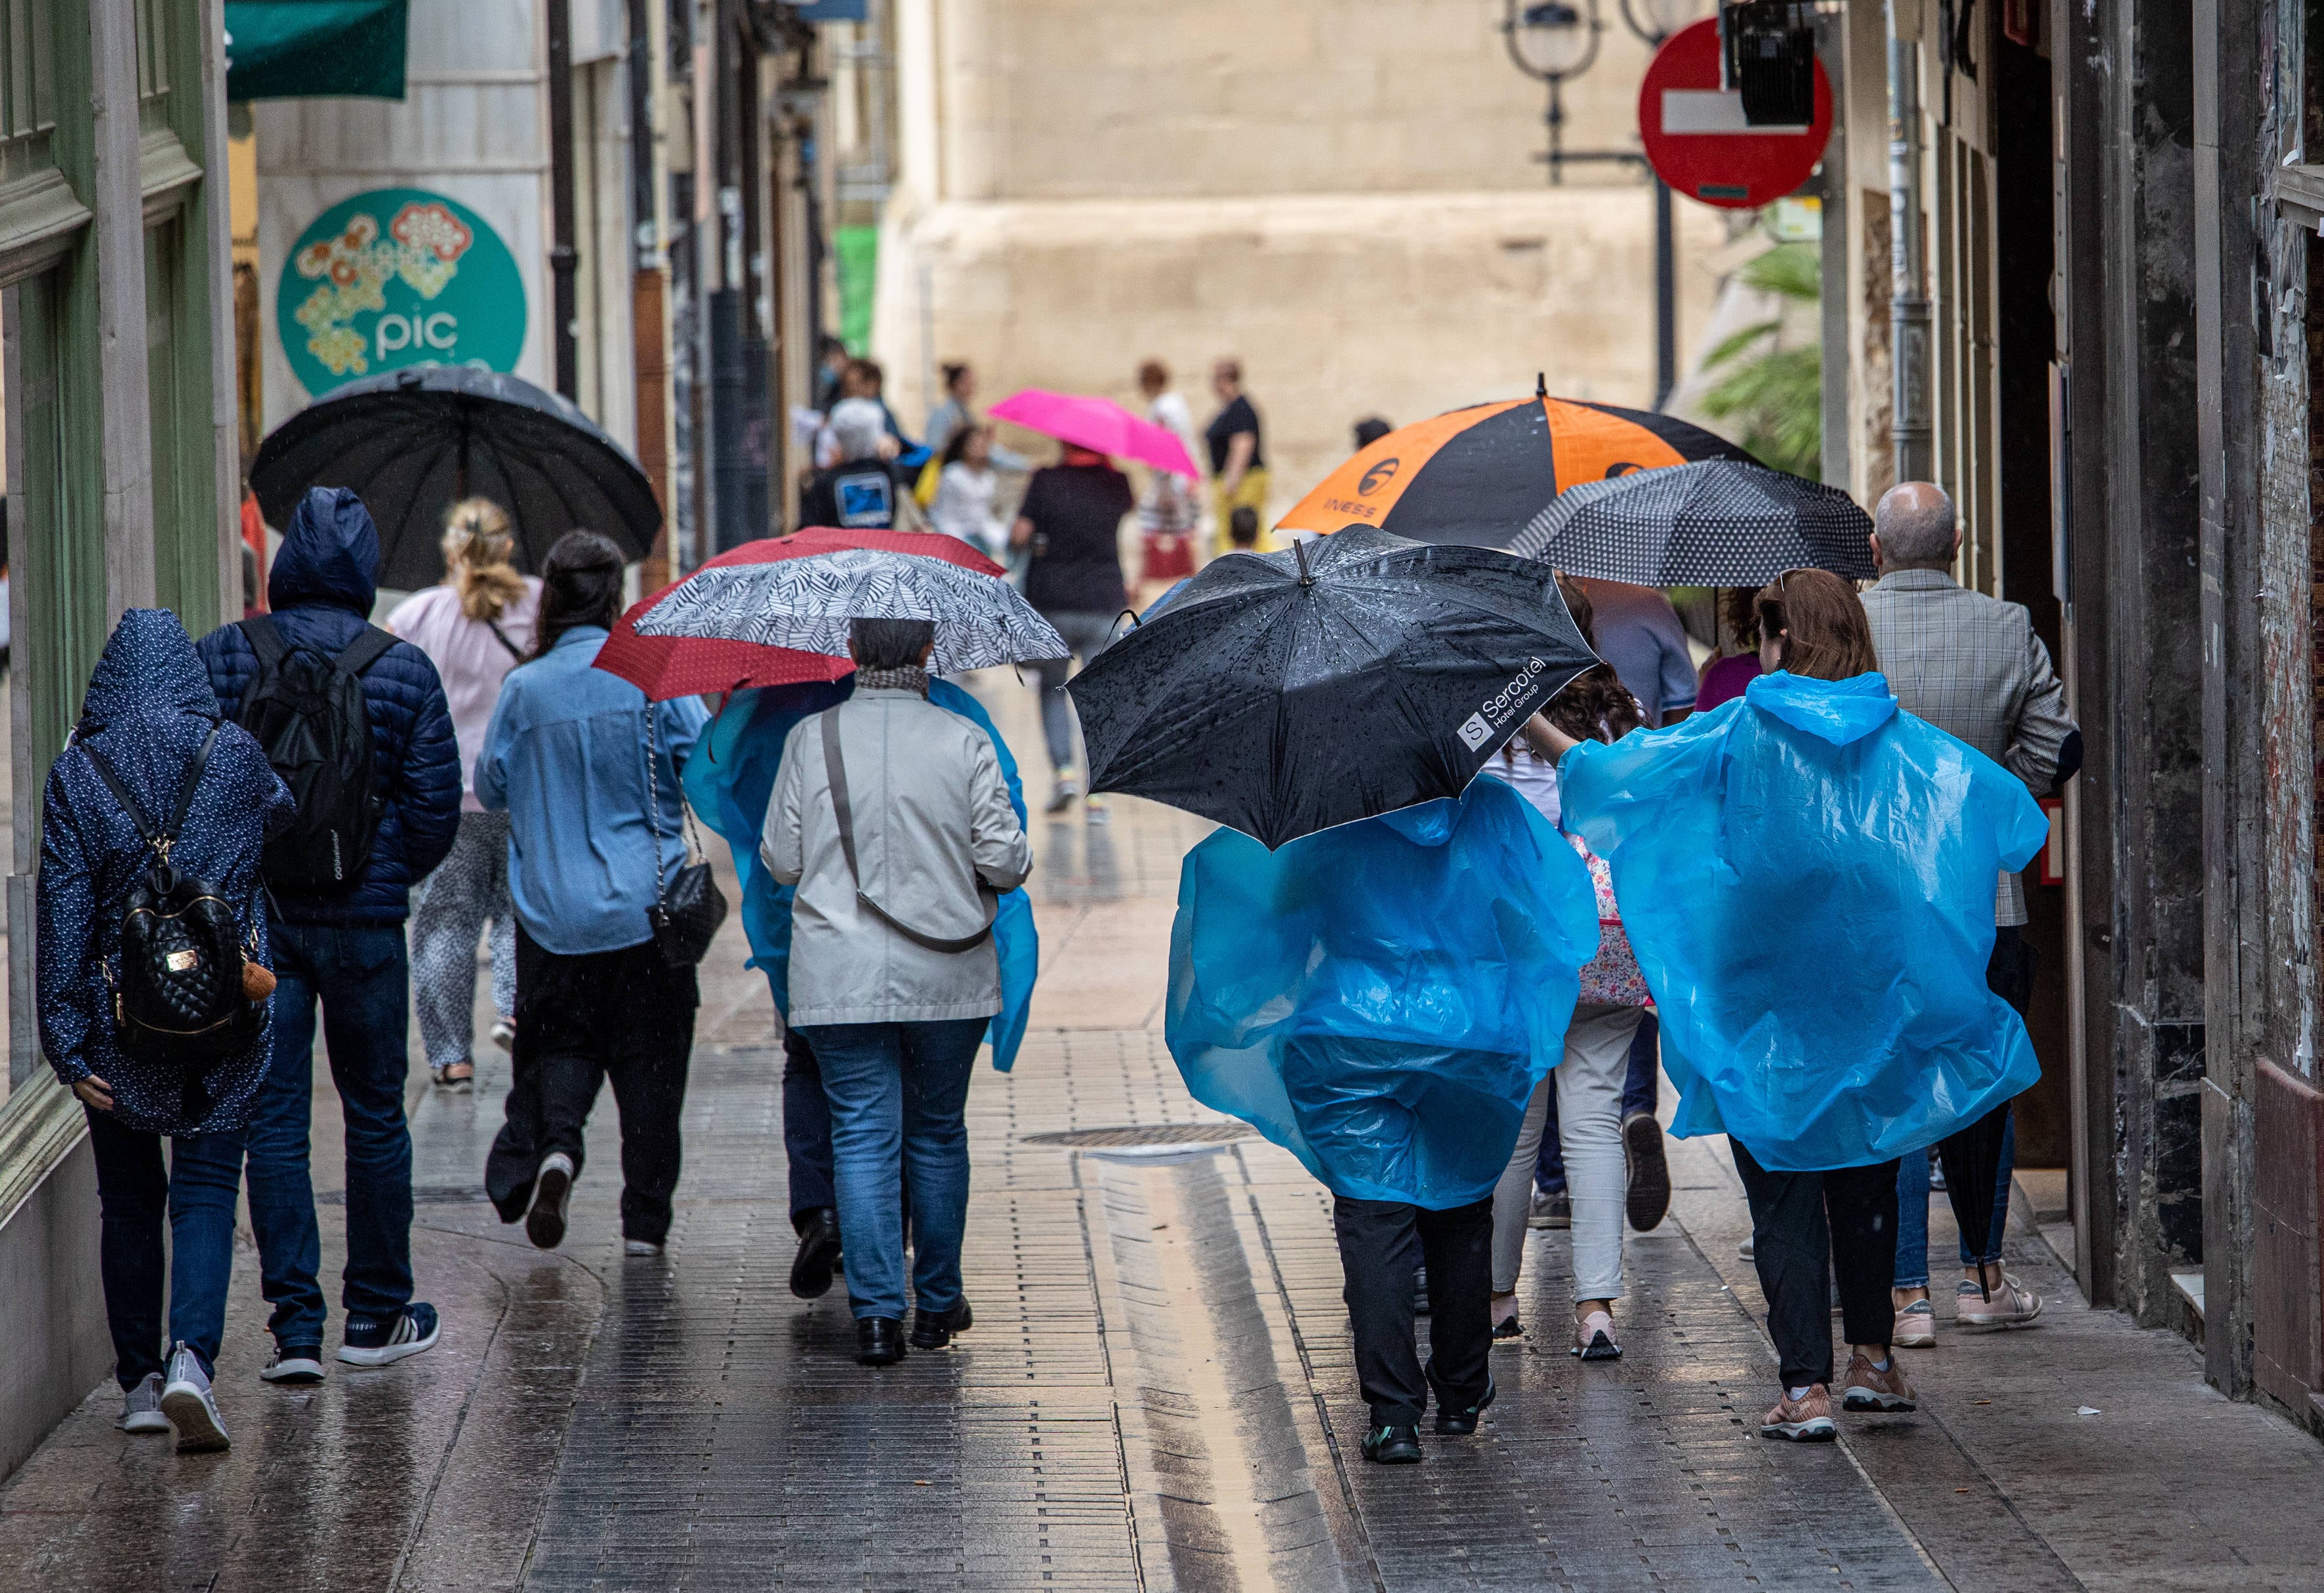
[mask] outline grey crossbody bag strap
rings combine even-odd
[[[843,755],[836,708],[821,714],[821,737],[826,763],[826,772],[843,850],[859,904],[898,932],[921,947],[941,953],[961,953],[973,949],[990,938],[998,909],[998,894],[979,880],[979,894],[987,897],[985,923],[971,936],[950,939],[929,935],[897,919],[867,894],[862,888],[853,832],[852,804]]]

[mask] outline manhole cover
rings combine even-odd
[[[1254,1130],[1239,1121],[1135,1125],[1044,1133],[1023,1136],[1019,1144],[1085,1149],[1205,1144],[1253,1136]]]

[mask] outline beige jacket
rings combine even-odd
[[[947,939],[969,936],[984,922],[988,906],[978,880],[1001,892],[1019,886],[1031,871],[1030,846],[1011,806],[993,747],[981,727],[907,690],[861,690],[837,708],[863,891],[889,913],[928,935]],[[788,736],[764,826],[761,855],[778,883],[797,885],[789,970],[789,1017],[798,1025],[935,1021],[991,1015],[1001,1005],[997,954],[991,939],[962,953],[936,952],[909,940],[860,905],[844,853],[825,768],[821,715],[800,721]]]

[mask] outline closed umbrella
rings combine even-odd
[[[704,570],[669,593],[637,623],[640,635],[715,638],[845,657],[853,622],[859,618],[906,618],[933,621],[936,646],[929,668],[937,674],[1066,656],[1065,641],[1007,582],[936,559],[869,549],[851,549],[814,557]]]
[[[1580,485],[1561,495],[1510,542],[1512,551],[1533,556],[1571,574],[1651,587],[1761,585],[1786,570],[1814,566],[1851,579],[1876,575],[1868,541],[1874,523],[1851,497],[1839,489],[1749,462],[1720,458]]]
[[[378,583],[389,588],[417,589],[442,579],[441,515],[453,502],[474,494],[492,498],[508,512],[521,567],[538,572],[557,539],[576,527],[607,535],[631,560],[644,558],[663,519],[650,482],[628,452],[570,402],[511,375],[462,366],[415,366],[344,384],[306,406],[264,439],[250,482],[269,523],[281,525],[310,486],[348,486],[362,495],[379,529],[382,550]]]
[[[1097,453],[1131,459],[1189,479],[1199,479],[1199,472],[1180,438],[1167,428],[1142,419],[1106,398],[1027,388],[991,407],[990,415]]]
[[[1968,1255],[1984,1256],[1991,1243],[1995,1190],[2010,1107],[2006,1101],[1965,1127],[1940,1141],[1938,1147],[1948,1194]],[[1990,1300],[1990,1291],[1981,1265],[1978,1283],[1982,1297]]]
[[[1539,381],[1534,398],[1471,406],[1391,431],[1339,466],[1278,522],[1278,528],[1332,533],[1352,523],[1374,525],[1413,539],[1505,549],[1560,494],[1585,483],[1711,458],[1748,458],[1739,448],[1703,430],[1668,416],[1550,396]]]
[[[1069,684],[1090,754],[1092,790],[1135,793],[1225,823],[1271,847],[1328,827],[1461,793],[1502,744],[1569,681],[1598,662],[1567,614],[1549,567],[1489,550],[1422,543],[1357,525],[1286,552],[1226,555],[1187,580],[1161,612],[1108,647]]]
[[[736,640],[638,634],[637,622],[686,582],[679,582],[641,600],[622,616],[596,655],[594,665],[633,682],[653,701],[715,691],[838,681],[855,667],[850,658]],[[850,548],[868,548],[938,559],[990,578],[1003,575],[1002,568],[959,539],[936,533],[883,530],[810,527],[787,535],[750,542],[710,560],[686,581],[696,580],[707,570],[819,555]]]

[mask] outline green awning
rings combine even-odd
[[[226,0],[224,10],[228,41],[227,97],[235,101],[335,97],[403,99],[408,0]]]

